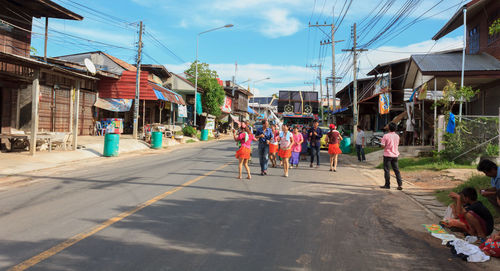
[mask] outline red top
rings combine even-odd
[[[327,133],[328,139],[329,144],[339,144],[340,134],[337,130],[331,130],[331,131]]]

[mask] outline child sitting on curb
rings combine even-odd
[[[498,233],[494,234],[481,245],[480,248],[486,255],[494,257],[500,257],[500,232],[496,232]],[[500,190],[496,190],[496,200],[499,205],[500,205]]]
[[[470,235],[479,237],[483,240],[492,233],[494,224],[493,217],[487,208],[479,201],[477,201],[477,193],[475,189],[471,187],[466,187],[458,194],[452,191],[449,195],[455,202],[450,206],[452,209],[454,218],[447,221],[443,221],[442,224],[447,227],[454,227],[459,229]]]

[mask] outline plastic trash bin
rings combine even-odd
[[[104,149],[103,156],[107,157],[118,156],[119,148],[119,134],[115,134],[107,133],[105,134],[104,143]]]
[[[162,148],[162,141],[163,133],[161,132],[155,131],[157,132],[152,132],[151,141],[151,148],[155,149],[159,149]]]
[[[209,130],[207,129],[203,129],[201,132],[201,141],[207,141],[208,139]]]
[[[343,139],[340,144],[340,148],[343,154],[344,153],[351,153],[351,138],[347,137]]]

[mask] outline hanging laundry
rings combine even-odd
[[[456,121],[455,120],[455,116],[454,114],[450,112],[449,115],[449,120],[447,125],[446,132],[449,133],[454,134],[455,132]]]

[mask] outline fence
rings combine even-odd
[[[499,147],[500,143],[499,138],[500,131],[499,124],[499,116],[462,116],[462,120],[460,122],[457,116],[455,134],[446,133],[443,137],[444,150],[441,151],[441,155],[449,160],[461,163],[469,163],[480,157],[484,157],[495,158],[499,156]]]

